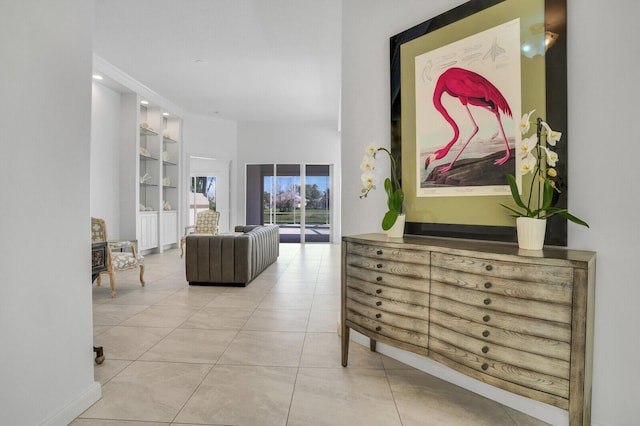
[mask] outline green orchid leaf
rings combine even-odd
[[[546,217],[550,217],[556,214],[564,217],[572,222],[589,228],[589,225],[584,221],[571,214],[565,209],[550,207],[547,211]]]
[[[391,198],[393,191],[393,189],[391,181],[389,178],[386,178],[384,182],[384,188],[389,198]]]
[[[501,206],[514,213],[513,217],[520,217],[524,215],[521,212],[514,209],[506,205],[502,204],[501,205]]]
[[[510,174],[506,174],[506,177],[509,184],[512,196],[515,202],[518,206],[523,208],[529,212],[529,208],[525,205],[521,198],[519,194],[518,187],[514,176]]]
[[[385,231],[389,230],[395,223],[399,215],[399,211],[394,209],[390,209],[384,216],[382,222],[382,229]]]
[[[547,210],[552,206],[554,188],[551,186],[548,179],[545,179],[544,183],[543,192],[543,202],[540,210]]]

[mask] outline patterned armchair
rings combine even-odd
[[[219,226],[218,228],[220,213],[212,210],[205,210],[198,213],[196,219],[196,226],[189,226],[185,227],[185,233],[180,242],[180,257],[182,258],[184,254],[184,248],[186,241],[186,237],[190,234],[194,234],[219,235]]]
[[[101,242],[107,242],[107,270],[101,272],[96,279],[98,287],[101,283],[101,274],[108,274],[110,279],[110,287],[111,297],[115,297],[115,272],[128,269],[136,268],[140,269],[139,279],[142,286],[145,286],[144,276],[144,260],[143,256],[136,254],[135,245],[129,241],[123,241],[111,242],[107,241],[106,225],[104,220],[97,218],[91,218],[91,231],[92,243]],[[131,250],[129,251],[113,251],[114,249],[119,250]]]

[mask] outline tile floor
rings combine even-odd
[[[107,285],[93,287],[95,344],[104,346],[106,360],[95,368],[95,377],[102,385],[103,397],[74,421],[73,426],[229,425],[349,426],[436,425],[542,425],[540,421],[407,366],[356,343],[351,343],[348,369],[340,366],[340,342],[336,331],[339,312],[340,246],[325,244],[281,244],[280,258],[246,288],[189,286],[185,280],[184,264],[176,250],[146,257],[146,288],[139,285],[135,270],[118,273],[117,297],[111,300]]]

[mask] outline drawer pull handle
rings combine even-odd
[[[375,330],[379,332],[380,330],[381,332],[381,327],[379,326],[377,326]]]
[[[490,366],[486,363],[483,363],[481,367],[482,369],[482,370],[486,371],[489,367]]]
[[[486,354],[487,353],[489,352],[489,347],[485,346],[483,347],[482,348],[482,352]]]
[[[382,278],[383,277],[380,276],[376,277],[376,281],[380,282],[381,280],[382,282]]]
[[[493,267],[492,265],[486,265],[485,268],[488,271],[492,271]]]
[[[492,283],[490,282],[486,282],[484,285],[485,288],[488,289],[492,287]]]
[[[486,330],[482,332],[482,334],[484,337],[488,337],[490,334],[491,333],[487,330]]]
[[[381,306],[382,304],[382,302],[381,301],[377,301],[376,304],[376,306]]]
[[[485,298],[487,299],[484,299],[483,303],[486,305],[492,304],[491,303],[491,299],[489,298]]]
[[[486,315],[482,318],[484,322],[489,322],[490,320],[490,316],[488,315]]]
[[[376,294],[379,294],[383,291],[381,289],[377,289],[376,292]]]
[[[381,314],[379,313],[377,313],[376,316],[376,318],[379,318],[377,319],[381,318]]]
[[[378,264],[375,266],[379,269],[383,267],[383,265],[382,264]]]
[[[381,250],[377,250],[376,254],[378,255],[382,255],[383,253],[383,251]]]

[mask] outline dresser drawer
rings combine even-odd
[[[432,323],[430,330],[430,336],[485,359],[497,361],[531,371],[568,380],[569,376],[569,361],[558,359],[529,352],[527,347],[523,347],[516,349],[505,346],[500,344],[488,342],[462,333],[458,330],[454,330]]]
[[[429,327],[428,318],[428,314],[421,316],[408,316],[391,312],[373,307],[369,305],[361,303],[355,299],[347,299],[347,310],[351,311],[371,320],[375,321],[401,329],[413,331],[422,334],[426,337]]]
[[[460,256],[442,253],[434,252],[431,259],[432,264],[436,267],[451,270],[454,276],[458,272],[463,272],[490,277],[494,277],[519,281],[524,281],[534,283],[542,283],[571,286],[573,281],[573,271],[571,267],[554,266],[546,265],[543,267],[529,263],[510,262],[464,256]],[[447,272],[441,275],[447,275]]]
[[[495,311],[525,316],[532,318],[569,324],[571,323],[571,306],[505,296],[481,291],[471,290],[454,285],[444,284],[438,281],[432,281],[430,289],[431,294],[476,307],[481,307],[489,311]]]
[[[369,294],[356,287],[357,288],[349,288],[346,298],[348,307],[350,301],[354,301],[360,304],[368,306],[382,312],[388,312],[412,318],[416,318],[426,320],[429,318],[429,309],[428,304],[423,300],[418,303],[411,303],[389,299],[384,297],[380,297]],[[401,299],[410,299],[410,297],[404,297]]]
[[[368,331],[368,335],[377,341],[376,334],[393,340],[426,349],[428,348],[428,326],[419,320],[413,319],[409,321],[405,318],[388,313],[383,314],[385,320],[375,318],[375,311],[363,305],[358,305],[357,302],[351,301],[346,312],[346,320]],[[420,330],[415,330],[411,328],[417,328]]]
[[[477,323],[503,329],[504,330],[558,341],[567,343],[571,343],[571,328],[568,324],[531,318],[526,316],[503,313],[503,312],[488,310],[483,304],[481,308],[432,294],[430,297],[430,310],[432,317],[435,311],[439,311]]]
[[[422,278],[417,278],[400,275],[389,274],[378,270],[365,269],[360,267],[348,265],[346,269],[347,280],[353,278],[390,287],[411,290],[426,293],[429,291],[429,280]]]
[[[507,297],[556,303],[569,306],[572,302],[572,285],[570,281],[566,282],[556,282],[552,283],[539,281],[538,282],[526,281],[522,277],[519,279],[498,277],[491,275],[470,273],[470,272],[455,271],[434,263],[431,269],[432,280],[442,283],[463,288],[497,294]]]
[[[386,260],[423,265],[429,265],[430,261],[430,251],[426,250],[412,249],[404,248],[400,249],[371,244],[347,243],[347,253],[376,259]]]
[[[353,254],[347,254],[346,265],[375,271],[417,278],[429,279],[430,274],[428,265],[409,263],[393,260],[371,258]]]
[[[486,358],[464,350],[432,336],[429,342],[429,349],[431,357],[454,368],[462,367],[462,370],[466,372],[465,367],[478,374],[477,378],[508,390],[517,391],[530,396],[537,392],[537,399],[566,409],[566,400],[569,396],[569,380],[528,370],[499,361]],[[545,393],[553,396],[562,398],[565,402],[559,401],[555,398],[544,398]],[[483,378],[482,376],[493,377],[501,382]]]
[[[570,345],[565,341],[560,341],[514,331],[492,326],[485,323],[479,323],[434,309],[430,311],[430,323],[458,331],[460,333],[478,339],[483,342],[500,345],[515,349],[525,348],[528,352],[568,362],[570,359]],[[513,318],[512,325],[519,323],[519,318]]]
[[[389,301],[393,301],[411,305],[429,306],[429,294],[410,290],[406,290],[361,280],[353,278],[347,279],[347,297],[350,297],[351,291],[358,291],[376,299]]]

